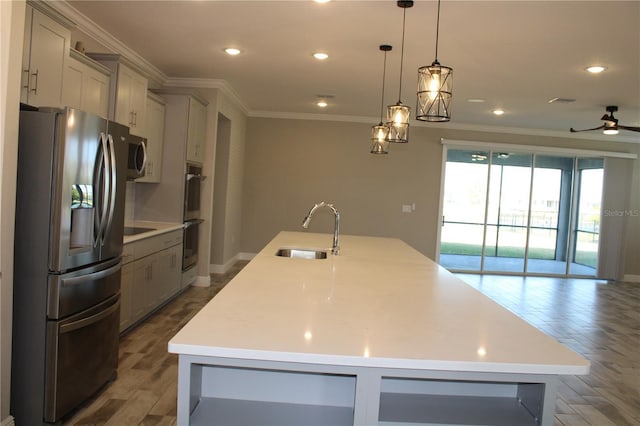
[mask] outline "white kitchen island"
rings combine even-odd
[[[340,254],[334,257],[327,248],[331,242],[331,235],[296,232],[281,232],[169,342],[169,352],[179,354],[178,425],[288,425],[454,424],[553,425],[557,375],[588,374],[590,362],[505,309],[398,239],[342,236]],[[327,259],[298,259],[275,256],[279,248],[327,249]]]

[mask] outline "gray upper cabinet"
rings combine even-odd
[[[58,107],[62,106],[62,91],[64,74],[69,51],[71,37],[69,28],[29,4],[26,8],[22,75],[21,102],[35,106],[49,106]]]
[[[188,125],[186,151],[186,160],[190,162],[202,164],[204,161],[204,150],[206,126],[206,105],[193,97],[189,97],[188,102]]]
[[[128,126],[131,134],[146,138],[145,129],[146,106],[147,98],[148,80],[135,70],[132,64],[127,63],[126,59],[120,55],[116,54],[104,54],[88,53],[87,55],[105,66],[111,71],[110,97],[109,102],[110,107],[109,114],[109,118],[121,124]]]
[[[63,92],[63,105],[75,108],[98,115],[105,118],[108,116],[109,98],[110,72],[108,69],[75,50],[71,49],[64,75]]]

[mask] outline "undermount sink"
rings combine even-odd
[[[305,259],[327,259],[327,252],[323,250],[308,249],[286,248],[281,248],[276,252],[276,256],[292,258]]]
[[[130,236],[140,234],[146,232],[154,231],[155,229],[154,228],[138,227],[124,227],[124,235],[126,236]]]

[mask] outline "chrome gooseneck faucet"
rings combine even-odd
[[[332,252],[333,255],[337,255],[339,252],[339,233],[340,215],[336,208],[332,204],[328,204],[323,201],[318,204],[315,204],[311,209],[308,214],[303,221],[302,226],[303,228],[308,229],[311,219],[316,210],[325,207],[330,209],[333,213],[335,217],[335,221],[333,241]]]

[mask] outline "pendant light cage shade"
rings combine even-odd
[[[378,125],[372,126],[371,143],[371,154],[388,154],[388,143],[387,139],[389,130],[388,126],[387,126],[381,122]]]
[[[410,108],[400,102],[399,102],[394,105],[389,105],[387,108],[387,119],[388,133],[387,140],[391,143],[407,143],[409,134],[409,124]]]
[[[404,55],[405,28],[406,20],[406,9],[412,7],[414,2],[410,0],[397,0],[397,6],[403,9],[402,40],[401,48],[400,71],[400,75],[398,95],[398,101],[396,104],[387,106],[387,125],[389,129],[387,140],[391,143],[408,143],[410,108],[401,102],[402,88],[403,63]]]
[[[449,67],[440,65],[436,60],[429,66],[423,66],[418,69],[418,87],[417,96],[416,119],[421,121],[434,122],[448,122],[451,118],[451,108],[453,77],[453,69]]]
[[[389,131],[389,127],[382,122],[383,117],[384,99],[384,94],[386,71],[386,53],[392,50],[392,45],[380,45],[379,49],[384,52],[384,57],[382,79],[382,89],[380,111],[380,121],[378,125],[372,126],[371,135],[371,147],[370,154],[388,154],[387,147],[388,149],[388,142],[387,140]]]

